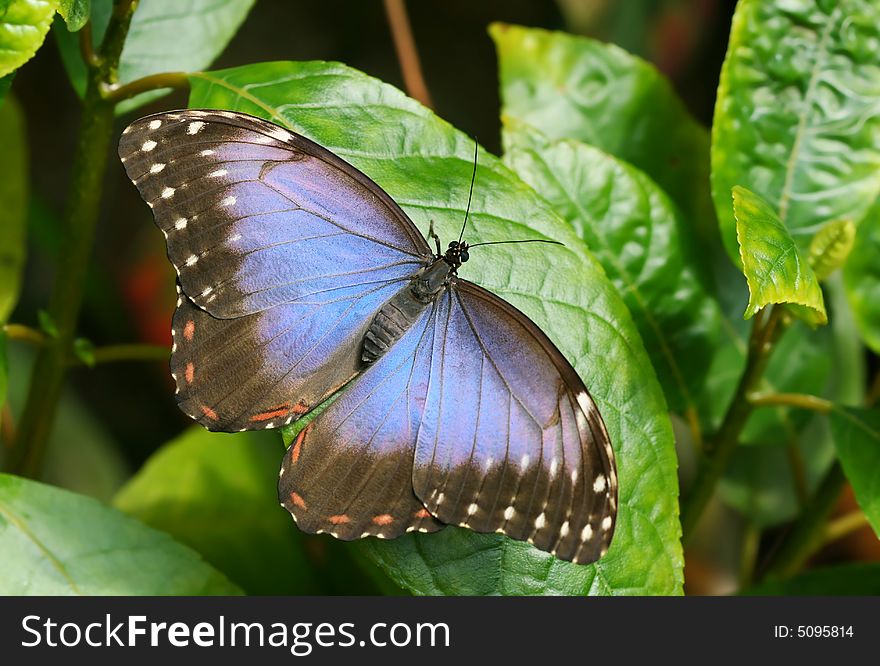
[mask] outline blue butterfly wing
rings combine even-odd
[[[434,308],[428,306],[387,353],[371,364],[339,397],[300,432],[283,460],[279,482],[279,499],[303,531],[311,533],[329,533],[340,539],[349,540],[370,536],[393,538],[408,531],[432,532],[444,527],[425,508],[415,495],[412,488],[413,449],[424,404],[434,331],[432,320]]]
[[[611,443],[600,415],[580,377],[546,335],[520,311],[490,292],[460,279],[437,300],[429,383],[416,444],[413,478],[414,491],[429,511],[444,523],[458,524],[482,532],[499,532],[530,543],[563,559],[584,563],[596,560],[608,549],[614,528],[617,499],[617,476]]]
[[[350,380],[360,370],[362,338],[377,310],[431,258],[430,249],[408,217],[373,181],[329,151],[288,130],[244,114],[221,111],[184,110],[153,115],[135,121],[123,132],[118,151],[128,174],[152,210],[167,243],[168,255],[177,272],[181,292],[173,324],[174,344],[171,363],[181,408],[209,429],[227,431],[280,426],[301,415]]]

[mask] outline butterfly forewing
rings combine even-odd
[[[617,497],[617,477],[609,438],[593,401],[575,371],[545,335],[519,311],[486,290],[460,280],[440,299],[435,324],[429,386],[417,441],[413,479],[416,494],[439,520],[484,532],[496,531],[530,542],[565,559],[581,562],[593,561],[603,554],[613,534]]]
[[[231,112],[188,110],[155,115],[138,120],[125,130],[118,149],[128,174],[154,212],[155,220],[166,236],[168,252],[184,292],[196,304],[216,317],[226,318],[250,314],[331,289],[410,276],[431,256],[427,244],[399,207],[368,178],[336,156],[303,137],[256,118]]]

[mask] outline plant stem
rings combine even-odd
[[[830,413],[834,406],[831,401],[815,396],[809,394],[787,393],[759,393],[755,392],[748,395],[748,400],[754,407],[773,406],[791,406],[823,413]]]
[[[863,511],[857,509],[835,519],[829,522],[825,529],[823,536],[823,545],[839,540],[864,527],[870,524],[866,515]]]
[[[420,61],[405,5],[404,0],[385,0],[384,4],[402,73],[406,90],[409,95],[429,108],[433,108],[431,97],[423,76]]]
[[[835,462],[829,470],[811,499],[801,512],[800,516],[789,530],[780,545],[771,556],[766,568],[768,577],[788,577],[795,574],[822,543],[822,537],[827,520],[834,508],[845,484],[845,477],[839,462]]]
[[[176,89],[186,88],[189,84],[189,79],[187,74],[183,72],[165,72],[144,77],[122,85],[108,85],[103,88],[104,100],[115,104],[133,97],[144,92],[169,88]]]
[[[770,313],[755,321],[749,342],[745,367],[731,402],[716,436],[706,442],[705,452],[700,462],[696,477],[682,505],[681,520],[683,534],[682,538],[685,543],[692,537],[700,517],[713,493],[735,450],[741,433],[753,409],[748,397],[754,391],[763,375],[776,341],[786,326],[783,316],[783,308],[775,305]]]
[[[42,332],[36,329],[24,325],[11,323],[3,325],[3,331],[9,340],[14,340],[26,342],[37,346],[42,345],[46,342],[47,336]]]
[[[104,99],[101,93],[102,87],[116,82],[120,56],[137,2],[130,0],[117,0],[96,63],[88,63],[88,82],[83,104],[80,131],[72,168],[71,188],[65,212],[64,240],[48,308],[49,314],[58,327],[59,337],[47,341],[40,349],[35,362],[28,395],[9,462],[12,472],[36,479],[41,471],[46,447],[64,380],[68,356],[74,337],[78,317],[81,306],[101,200],[102,186],[113,131],[114,105]]]
[[[95,364],[100,363],[123,361],[167,361],[170,355],[169,347],[162,345],[138,344],[120,344],[95,348],[92,352]],[[83,365],[82,360],[74,359],[74,365]]]

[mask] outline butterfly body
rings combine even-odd
[[[293,132],[243,113],[188,109],[141,118],[124,131],[119,148],[121,159],[166,237],[169,257],[178,274],[179,298],[174,320],[171,366],[181,410],[209,429],[229,432],[289,425],[344,387],[337,398],[298,434],[281,462],[278,497],[302,530],[347,540],[367,537],[392,538],[411,531],[433,532],[451,524],[483,532],[499,532],[574,562],[592,562],[606,552],[613,534],[617,508],[617,474],[612,447],[600,413],[574,368],[536,324],[506,301],[456,274],[471,252],[467,242],[452,241],[445,252],[434,251],[402,209],[371,179],[331,152]]]

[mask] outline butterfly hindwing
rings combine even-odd
[[[390,197],[361,172],[318,145],[290,131],[245,114],[221,111],[183,110],[139,118],[124,131],[118,150],[127,172],[154,213],[156,222],[166,237],[169,257],[178,273],[183,291],[194,303],[216,317],[228,318],[250,314],[333,288],[379,282],[412,275],[430,256],[430,250],[414,225]]]
[[[373,363],[297,436],[283,460],[279,482],[279,497],[282,504],[291,513],[300,529],[309,533],[330,533],[344,541],[371,536],[393,538],[409,531],[432,532],[444,527],[425,508],[412,491],[413,448],[424,404],[433,334],[433,308],[428,306],[387,353]]]
[[[617,478],[610,442],[599,413],[578,375],[548,338],[525,315],[491,293],[466,281],[459,281],[438,300],[428,391],[416,447],[413,477],[415,493],[439,520],[484,532],[498,531],[516,539],[529,541],[559,557],[581,563],[590,562],[604,554],[613,533],[617,498]]]

